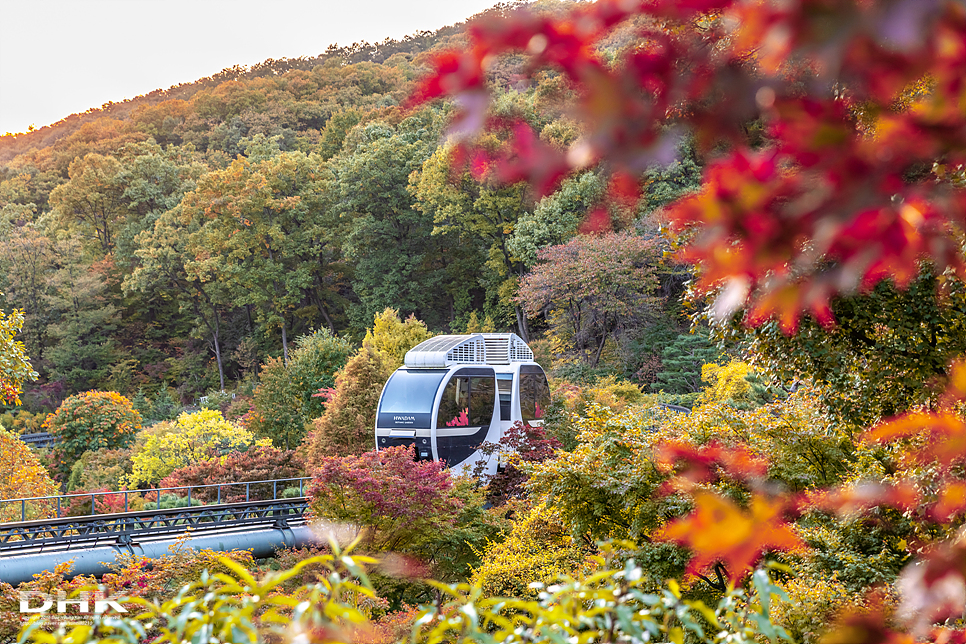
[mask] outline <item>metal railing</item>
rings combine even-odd
[[[37,432],[33,433],[21,434],[17,437],[23,442],[33,447],[42,448],[53,447],[56,443],[56,437],[48,432]]]
[[[27,521],[28,502],[48,502],[43,505],[56,505],[56,518],[61,518],[65,499],[91,498],[91,514],[82,516],[97,516],[101,514],[114,514],[112,511],[97,513],[96,497],[116,497],[123,494],[123,512],[129,512],[129,500],[131,495],[148,495],[155,494],[157,498],[157,510],[161,509],[162,493],[188,490],[186,497],[189,509],[191,507],[193,490],[216,488],[215,505],[222,504],[222,488],[233,488],[245,487],[245,502],[279,500],[278,494],[289,486],[280,487],[278,483],[291,482],[298,482],[298,497],[305,496],[304,482],[312,477],[295,477],[279,479],[183,486],[137,490],[90,492],[49,496],[31,497],[12,499],[0,499],[0,510],[8,504],[19,504],[21,509],[21,521]],[[252,499],[252,486],[272,484],[272,495],[270,499]]]
[[[285,529],[304,523],[308,502],[303,498],[242,502],[224,505],[201,506],[55,519],[46,519],[10,524],[0,524],[0,558],[28,550],[67,546],[74,549],[82,544],[131,544],[133,539],[149,538],[154,539],[181,534],[189,530],[194,534],[213,531],[249,530],[268,527]]]

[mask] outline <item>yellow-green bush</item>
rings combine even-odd
[[[502,542],[489,544],[484,552],[480,566],[474,570],[471,582],[480,585],[485,596],[536,597],[537,591],[529,587],[532,582],[552,583],[562,574],[575,574],[581,566],[584,556],[579,544],[574,542],[568,529],[563,523],[557,512],[542,503],[527,510],[523,517],[515,522],[507,539]]]
[[[851,591],[835,577],[818,580],[806,577],[798,577],[777,584],[786,593],[787,598],[776,599],[772,606],[772,617],[774,623],[785,628],[795,642],[803,644],[817,644],[832,625],[834,616],[846,608],[863,606],[863,597]]]
[[[0,424],[9,431],[15,434],[25,434],[41,432],[47,415],[43,413],[31,413],[25,410],[20,409],[15,412],[8,411],[0,415]]]
[[[618,381],[615,376],[606,376],[590,386],[580,386],[567,383],[558,385],[557,390],[567,411],[581,415],[586,415],[587,407],[595,403],[619,413],[631,405],[640,403],[645,396],[636,384],[626,381]]]
[[[403,364],[405,355],[408,350],[433,336],[424,323],[412,316],[403,321],[399,318],[397,310],[387,307],[382,313],[375,316],[372,328],[367,330],[364,343],[384,354],[391,369],[395,369]]]
[[[146,432],[143,442],[139,441],[132,459],[132,473],[125,479],[128,487],[136,487],[142,483],[155,484],[175,470],[209,458],[213,455],[222,455],[254,445],[268,445],[272,443],[268,438],[256,441],[253,432],[226,421],[220,412],[215,410],[201,410],[194,413],[182,413],[175,422],[157,425]]]
[[[713,363],[703,364],[701,371],[701,380],[708,384],[699,397],[698,402],[703,404],[733,400],[740,401],[747,399],[751,393],[751,385],[746,378],[752,371],[751,365],[740,361],[733,360],[724,366]]]

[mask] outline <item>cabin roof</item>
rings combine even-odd
[[[440,368],[460,364],[509,364],[513,362],[533,362],[533,353],[521,337],[511,333],[487,333],[485,334],[453,335],[436,336],[421,343],[407,352],[404,360],[406,368]]]

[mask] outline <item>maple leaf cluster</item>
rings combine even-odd
[[[457,156],[478,176],[505,182],[527,180],[540,195],[550,192],[571,171],[601,163],[611,172],[611,198],[625,198],[638,188],[636,179],[647,166],[672,161],[680,137],[688,131],[708,156],[702,191],[669,207],[667,214],[673,229],[688,232],[680,257],[701,267],[697,290],[718,292],[716,313],[723,316],[748,303],[747,322],[754,324],[776,315],[787,332],[794,331],[802,314],[808,311],[824,324],[833,324],[828,302],[833,295],[870,287],[886,278],[904,286],[917,274],[920,260],[930,260],[938,270],[963,267],[960,241],[966,210],[966,194],[945,178],[962,171],[966,157],[966,113],[962,108],[966,80],[966,8],[956,1],[885,0],[831,3],[821,0],[763,3],[740,0],[601,0],[558,16],[523,13],[471,25],[468,48],[437,54],[430,72],[410,99],[413,105],[448,95],[463,108],[450,132],[464,139]],[[565,150],[544,142],[524,120],[490,116],[487,70],[500,54],[524,54],[529,75],[548,68],[562,75],[576,96],[570,112],[582,125],[582,137]],[[616,27],[633,18],[639,26],[638,41],[607,63],[597,44]],[[506,143],[497,149],[472,146],[466,136],[485,128],[503,134]],[[760,119],[766,133],[765,145],[748,141],[747,125]]]

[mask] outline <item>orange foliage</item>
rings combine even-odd
[[[16,499],[20,498],[57,495],[58,488],[29,447],[13,434],[0,427],[0,499]],[[27,519],[38,519],[53,516],[52,505],[48,502],[32,502],[27,504]],[[21,520],[22,511],[21,503],[0,503],[0,522]]]
[[[703,490],[694,493],[695,509],[690,515],[672,522],[657,532],[656,538],[678,542],[694,549],[694,556],[689,564],[688,573],[697,574],[716,561],[724,563],[733,582],[738,582],[762,553],[768,550],[804,550],[806,546],[783,520],[786,503],[779,500],[772,500],[758,494],[754,495],[747,511],[722,496]]]

